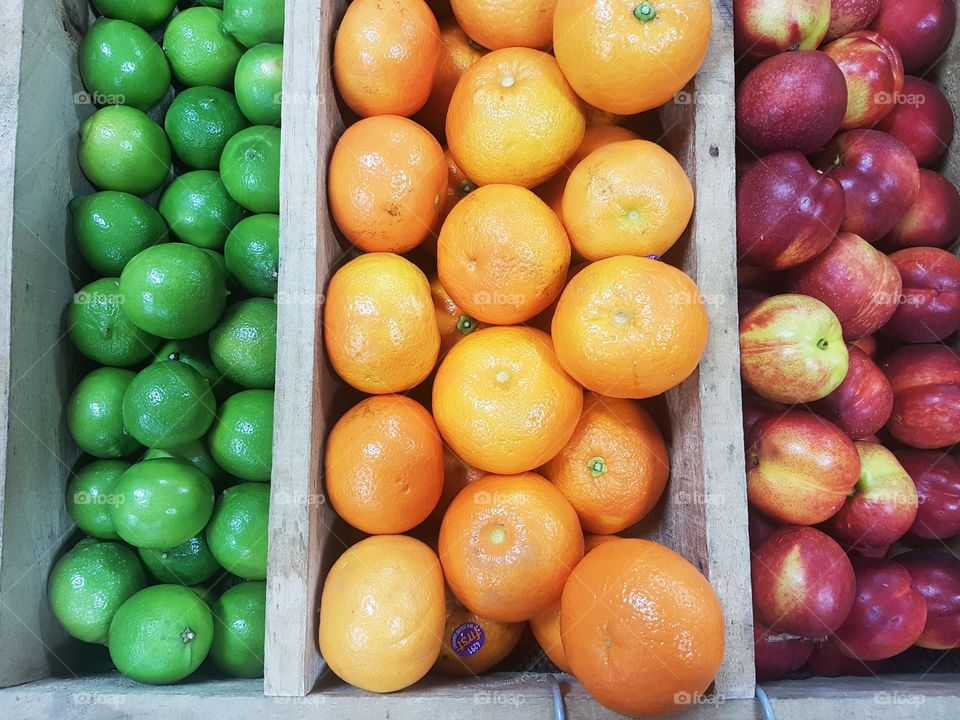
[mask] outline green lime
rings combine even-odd
[[[230,231],[244,216],[244,210],[228,195],[217,171],[197,170],[177,177],[164,191],[159,203],[159,211],[166,221],[172,234],[181,241],[200,247],[214,249],[221,249]]]
[[[138,327],[157,336],[168,339],[180,339],[192,337],[205,333],[216,323],[223,311],[227,299],[224,272],[206,250],[182,243],[164,243],[144,250],[127,263],[120,277],[120,289],[124,299],[124,311]]]
[[[132,454],[143,447],[123,426],[122,407],[124,394],[135,376],[132,371],[118,368],[98,368],[87,375],[78,383],[67,404],[66,419],[68,428],[75,442],[84,452],[99,458],[118,458]]]
[[[86,357],[104,365],[123,367],[139,363],[152,355],[161,340],[135,326],[123,311],[123,297],[120,292],[118,278],[102,278],[87,285],[74,295],[74,299],[67,311],[68,334],[75,347]]]
[[[78,154],[80,167],[88,179],[99,189],[121,191],[144,197],[160,187],[169,173],[171,166],[171,151],[166,135],[161,127],[143,112],[132,107],[117,105],[100,109],[81,124]]]
[[[283,48],[280,44],[265,43],[251,48],[242,57],[237,67],[234,86],[237,100],[243,113],[250,122],[257,125],[280,125],[281,119],[282,66]]]
[[[262,43],[282,43],[284,27],[284,0],[223,0],[224,28],[244,46],[252,47]]]
[[[80,530],[96,538],[107,540],[115,540],[119,538],[113,523],[109,507],[116,502],[115,486],[121,475],[130,467],[129,463],[119,460],[105,459],[93,461],[74,473],[67,489],[66,503],[69,514]]]
[[[204,534],[202,532],[184,543],[168,549],[139,548],[139,553],[144,565],[160,582],[193,585],[203,582],[214,576],[221,569],[210,551]]]
[[[127,599],[146,586],[145,573],[135,553],[129,548],[119,543],[85,538],[59,559],[51,571],[48,582],[48,598],[53,614],[70,635],[86,642],[105,643],[108,637],[108,630],[115,614]]]
[[[270,486],[259,483],[241,483],[224,491],[217,500],[213,515],[206,529],[206,536],[211,551],[221,566],[231,573],[248,580],[262,580],[266,579],[268,533],[269,498]]]
[[[169,18],[176,4],[176,0],[92,0],[93,5],[100,14],[106,17],[119,19],[134,23],[148,30],[154,30],[163,25]]]
[[[263,677],[265,625],[266,582],[248,581],[237,584],[225,591],[212,605],[214,620],[214,636],[210,651],[210,657],[221,670],[236,677],[252,678]]]
[[[256,297],[244,300],[228,306],[220,320],[209,333],[210,355],[217,368],[229,379],[246,388],[271,388],[275,385],[277,340],[277,305],[272,299]]]
[[[244,289],[255,295],[271,298],[276,296],[278,288],[279,256],[279,216],[274,214],[260,214],[248,217],[241,221],[233,228],[228,236],[223,250],[227,268],[231,274]]]
[[[146,588],[135,594],[120,607],[110,624],[108,645],[112,661],[119,671],[135,681],[152,684],[166,684],[178,682],[192,674],[207,656],[213,636],[213,618],[209,606],[189,589],[180,585],[164,584]]]
[[[75,197],[69,202],[74,241],[81,256],[92,269],[103,276],[118,277],[129,260],[143,249],[167,241],[168,229],[160,213],[137,196],[126,193],[111,191],[103,191],[91,195]]]
[[[128,21],[101,18],[92,25],[81,42],[78,51],[78,61],[81,79],[97,105],[126,105],[146,111],[155,106],[166,95],[171,79],[169,65],[161,47],[139,26]]]
[[[184,363],[198,371],[210,384],[216,398],[221,401],[242,389],[233,382],[225,378],[216,367],[210,357],[208,335],[205,334],[191,338],[167,341],[156,352],[155,361],[168,360],[173,360]]]
[[[211,7],[222,9],[223,5],[223,0],[179,0],[178,5],[181,9],[187,9],[187,8],[200,6]]]
[[[228,473],[247,481],[268,482],[271,476],[274,402],[274,393],[270,390],[245,390],[235,394],[222,403],[212,427],[208,439],[210,450],[216,462]]]
[[[166,113],[164,126],[175,154],[186,165],[194,169],[217,170],[222,152],[228,140],[235,134],[248,125],[233,94],[220,88],[204,86],[187,88],[176,96]]]
[[[158,458],[133,464],[121,477],[115,487],[116,502],[111,507],[111,515],[117,532],[124,541],[138,548],[171,548],[186,542],[202,530],[210,518],[214,503],[214,491],[210,480],[199,470],[188,463],[173,458]]]
[[[241,130],[229,140],[221,156],[220,171],[225,186],[232,197],[244,207],[254,213],[278,213],[280,198],[279,184],[280,170],[280,132],[279,128],[260,125]]]
[[[180,446],[168,449],[151,448],[147,450],[142,459],[151,459],[165,457],[176,458],[190,463],[203,472],[211,481],[218,492],[237,482],[232,478],[217,465],[203,440],[196,440]]]
[[[175,77],[182,85],[189,87],[200,86],[231,88],[236,67],[245,49],[223,29],[223,12],[219,9],[204,7],[196,7],[179,12],[171,21],[164,32],[163,45]]]
[[[180,362],[167,360],[149,364],[138,373],[128,387],[123,399],[123,419],[125,427],[140,442],[147,447],[174,448],[202,437],[211,426],[216,408],[209,382],[190,366]]]
[[[214,579],[200,583],[192,585],[186,587],[209,606],[213,604],[221,592],[223,584],[220,577],[215,577]]]

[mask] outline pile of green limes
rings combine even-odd
[[[99,16],[79,46],[79,73],[96,110],[80,127],[79,165],[97,192],[70,201],[74,243],[94,280],[78,290],[66,313],[68,338],[95,367],[74,387],[65,415],[71,435],[85,455],[66,488],[67,510],[85,537],[65,553],[52,570],[47,591],[52,611],[70,634],[86,642],[107,644],[114,665],[130,678],[147,683],[174,683],[193,673],[208,656],[223,672],[242,677],[261,677],[263,665],[268,520],[276,359],[283,0],[90,0]]]

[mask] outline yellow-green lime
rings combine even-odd
[[[148,30],[154,30],[162,26],[170,17],[176,4],[176,0],[92,0],[92,4],[101,15],[134,23]]]
[[[103,365],[125,367],[139,363],[151,356],[161,340],[134,325],[123,311],[124,298],[120,292],[118,278],[102,278],[89,284],[76,293],[67,313],[68,334],[75,347],[85,356]]]
[[[205,333],[215,324],[223,312],[227,294],[223,269],[206,250],[184,243],[164,243],[146,249],[129,261],[120,277],[120,291],[124,298],[123,310],[138,327],[150,333],[166,339],[180,339],[192,337]]]
[[[274,404],[274,393],[270,390],[244,390],[228,398],[220,406],[208,438],[210,451],[218,465],[227,472],[243,480],[258,482],[268,482],[271,477]]]
[[[223,11],[208,7],[195,7],[179,12],[169,23],[163,36],[163,48],[166,53],[175,77],[180,84],[188,87],[201,86],[231,88],[236,67],[244,51],[243,46],[227,33],[223,26]]]
[[[214,503],[214,491],[210,480],[199,470],[188,463],[173,458],[158,458],[135,463],[121,476],[114,489],[118,501],[111,505],[111,515],[117,532],[124,541],[138,548],[171,548],[184,543],[201,531],[210,519]]]
[[[165,549],[140,548],[139,553],[145,567],[159,582],[193,585],[206,581],[222,570],[210,551],[206,539],[205,534],[201,532],[180,545]]]
[[[78,51],[78,61],[81,77],[94,102],[100,105],[126,105],[146,111],[152,108],[166,95],[171,79],[169,64],[161,48],[141,26],[123,20],[101,18],[92,25],[81,42]]]
[[[149,364],[138,373],[128,387],[123,399],[123,419],[125,428],[144,446],[154,448],[175,448],[202,437],[211,426],[216,408],[215,399],[210,388],[210,383],[191,367],[181,362],[168,360]]]
[[[48,582],[48,600],[53,614],[70,635],[89,643],[107,643],[109,627],[113,618],[125,601],[147,585],[145,573],[135,553],[125,545],[86,537],[60,558],[51,571]]]
[[[243,289],[257,296],[272,298],[276,296],[278,288],[279,256],[279,216],[274,214],[260,214],[247,217],[238,223],[231,231],[227,238],[223,251],[228,270]]]
[[[122,407],[124,394],[136,374],[129,370],[116,368],[98,368],[87,375],[78,383],[67,403],[66,420],[69,432],[82,451],[99,458],[118,458],[127,456],[141,449],[142,445],[124,428]]]
[[[261,581],[246,581],[229,588],[212,604],[214,620],[214,636],[210,651],[210,657],[221,670],[236,677],[254,678],[263,676],[265,628],[266,583]]]
[[[183,445],[168,449],[150,448],[143,456],[143,460],[165,457],[176,458],[188,462],[206,474],[218,492],[237,482],[233,478],[217,465],[209,451],[205,441],[201,439],[190,442]]]
[[[159,212],[138,197],[127,193],[112,191],[104,191],[73,198],[68,205],[71,215],[74,242],[82,258],[94,271],[103,276],[118,277],[129,260],[142,250],[167,240],[168,230],[165,222]]]
[[[196,170],[177,177],[165,190],[159,202],[159,211],[167,223],[172,234],[181,241],[203,248],[221,249],[230,231],[244,216],[243,208],[233,200],[227,192],[217,172],[208,170]]]
[[[237,67],[234,85],[237,101],[245,117],[254,125],[279,125],[281,121],[281,105],[283,46],[275,43],[264,43],[250,48],[242,57]]]
[[[161,127],[143,112],[130,106],[117,105],[101,108],[80,125],[79,164],[86,177],[99,189],[126,192],[143,197],[159,188],[167,177],[171,166],[171,151],[166,135]]]
[[[115,540],[119,538],[113,523],[109,507],[116,502],[115,486],[120,477],[131,466],[126,461],[111,459],[101,459],[91,462],[75,472],[67,488],[66,503],[69,514],[80,530],[91,536],[106,540]]]
[[[207,86],[186,88],[175,97],[165,115],[164,126],[174,152],[181,162],[194,169],[217,170],[222,152],[228,140],[235,134],[248,125],[233,94],[220,88]]]
[[[276,370],[277,307],[272,299],[258,297],[246,299],[228,306],[220,320],[209,333],[210,355],[217,368],[229,379],[244,387],[265,389],[274,387]]]
[[[246,47],[252,47],[262,43],[279,43],[283,42],[284,20],[284,0],[223,0],[224,24],[227,31]]]
[[[192,674],[207,656],[213,636],[213,620],[210,607],[191,590],[180,585],[160,584],[141,590],[124,603],[116,613],[109,627],[108,645],[113,663],[121,673],[138,682],[153,684],[166,684],[178,682]]]
[[[280,202],[279,180],[280,176],[280,130],[275,127],[259,125],[241,130],[229,140],[221,156],[220,173],[228,192],[239,204],[254,213],[278,213]]]
[[[213,515],[206,529],[206,537],[211,551],[221,567],[242,578],[249,580],[264,580],[266,576],[268,532],[269,499],[270,487],[261,483],[241,483],[225,490],[217,500]]]

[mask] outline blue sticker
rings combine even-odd
[[[456,654],[462,657],[468,657],[477,653],[483,646],[485,637],[483,629],[479,624],[471,622],[467,622],[460,625],[453,630],[450,640],[452,648]]]

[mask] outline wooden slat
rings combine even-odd
[[[0,663],[0,687],[63,672],[78,644],[65,642],[65,633],[52,616],[45,597],[48,571],[72,526],[63,501],[66,474],[78,454],[65,427],[63,408],[76,372],[68,340],[62,339],[61,315],[81,282],[71,270],[74,252],[67,240],[67,203],[72,196],[90,191],[77,166],[76,151],[78,123],[93,107],[74,102],[80,83],[74,71],[76,43],[90,13],[86,0],[5,0],[0,15],[4,41],[0,56],[0,273],[0,390],[3,436],[0,490],[2,533],[0,540]],[[15,140],[15,158],[10,154]]]

